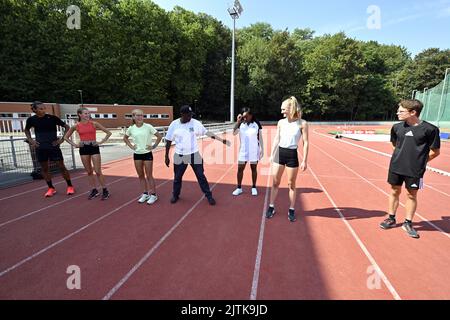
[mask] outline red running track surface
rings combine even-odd
[[[298,176],[297,223],[290,223],[287,218],[288,204],[287,180],[285,175],[276,204],[277,213],[272,220],[264,220],[263,214],[268,202],[268,193],[271,180],[268,175],[269,164],[266,157],[259,166],[258,197],[250,196],[250,169],[245,170],[244,194],[236,198],[231,195],[236,183],[236,164],[205,164],[205,171],[218,205],[212,208],[203,197],[191,168],[185,172],[181,200],[175,206],[169,203],[172,187],[173,169],[163,166],[163,152],[155,152],[154,170],[160,198],[153,206],[137,204],[140,189],[131,158],[103,165],[112,195],[107,201],[85,199],[90,188],[83,172],[74,173],[77,194],[70,198],[64,195],[64,182],[57,185],[59,193],[51,199],[44,199],[42,181],[0,191],[0,299],[263,299],[286,300],[311,299],[450,299],[449,273],[450,255],[449,178],[432,172],[426,172],[427,188],[421,192],[415,225],[421,235],[421,240],[410,239],[399,227],[385,232],[377,226],[384,219],[389,189],[386,180],[389,158],[314,132],[312,126],[309,169]],[[78,265],[81,271],[81,290],[68,290],[66,284],[68,278],[67,267]],[[206,148],[219,142],[203,139],[202,143]],[[231,137],[234,150],[238,148],[238,139]],[[399,208],[399,221],[403,220],[404,208]]]

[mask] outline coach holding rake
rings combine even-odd
[[[194,172],[201,189],[211,206],[217,204],[213,197],[206,177],[204,173],[203,160],[199,152],[197,137],[206,135],[223,143],[230,147],[230,142],[217,136],[213,133],[208,131],[198,120],[192,119],[193,112],[190,106],[185,105],[180,108],[181,118],[173,121],[170,125],[165,138],[166,142],[165,164],[168,168],[170,163],[169,154],[170,148],[173,141],[177,144],[175,145],[174,164],[174,172],[173,195],[171,199],[172,204],[176,203],[179,199],[182,185],[182,178],[187,168],[188,164],[190,164]]]

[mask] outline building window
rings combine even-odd
[[[161,119],[169,119],[170,118],[169,114],[161,114],[160,117],[161,115]]]
[[[125,116],[125,119],[132,119],[132,114],[125,114],[124,118]]]
[[[0,113],[0,117],[3,118],[13,118],[13,114],[11,113]]]

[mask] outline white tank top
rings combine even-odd
[[[289,149],[297,149],[300,138],[302,133],[301,128],[301,119],[290,123],[287,118],[280,121],[280,138],[279,147]]]

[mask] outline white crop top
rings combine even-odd
[[[279,122],[280,130],[280,138],[279,147],[289,149],[297,149],[302,133],[301,128],[301,119],[293,122],[289,122],[287,118],[283,119]]]

